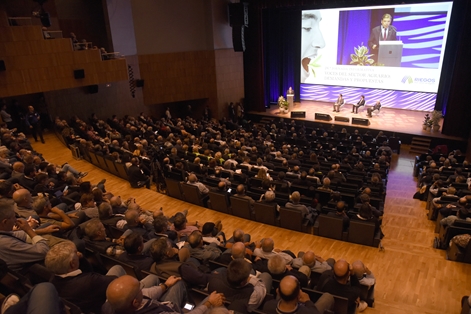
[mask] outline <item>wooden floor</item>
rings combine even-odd
[[[385,251],[380,253],[378,249],[290,231],[245,220],[186,203],[156,192],[154,186],[152,191],[145,189],[131,189],[128,183],[81,160],[74,160],[69,150],[52,134],[46,134],[46,144],[37,143],[33,144],[35,150],[42,153],[49,162],[60,164],[68,162],[79,170],[90,172],[85,179],[95,183],[104,178],[108,179],[105,186],[107,190],[123,198],[134,197],[143,208],[153,210],[163,207],[164,213],[170,215],[185,209],[189,210],[189,220],[201,222],[223,220],[223,231],[229,234],[236,228],[240,227],[252,235],[254,241],[270,235],[274,239],[276,248],[287,248],[295,252],[311,249],[317,254],[325,258],[345,259],[350,262],[360,259],[373,271],[377,279],[375,298],[375,308],[368,308],[364,313],[390,314],[409,313],[459,313],[461,296],[471,293],[471,265],[447,261],[444,251],[432,249],[434,223],[426,218],[425,205],[421,202],[411,198],[416,190],[416,183],[412,175],[413,156],[401,154],[399,158],[395,155],[388,181],[383,230],[386,236],[383,240]]]

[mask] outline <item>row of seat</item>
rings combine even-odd
[[[378,247],[380,239],[375,233],[375,224],[370,222],[356,221],[354,220],[350,221],[350,227],[348,232],[343,232],[343,224],[342,219],[323,215],[319,216],[314,226],[311,226],[300,211],[281,206],[278,212],[275,206],[257,202],[251,207],[250,200],[235,196],[230,196],[229,201],[226,195],[212,191],[208,192],[208,199],[205,205],[205,198],[201,196],[200,192],[197,186],[192,185],[174,180],[166,179],[167,188],[167,192],[169,196],[201,206],[206,207],[227,214],[250,220],[291,230],[350,242],[369,246]]]

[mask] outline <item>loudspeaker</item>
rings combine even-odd
[[[304,111],[291,111],[291,118],[305,118],[306,116],[306,112]]]
[[[88,86],[88,93],[91,94],[98,93],[98,85],[92,85]]]
[[[331,116],[328,114],[319,113],[315,113],[315,120],[319,120],[330,121],[332,120]]]
[[[232,35],[233,47],[234,51],[244,52],[246,48],[244,38],[245,26],[236,26],[232,28]]]
[[[81,79],[85,78],[85,74],[84,69],[80,69],[78,70],[74,70],[74,78],[77,79]]]
[[[2,71],[6,71],[6,68],[4,60],[0,60],[0,72]]]
[[[362,125],[367,126],[370,124],[369,119],[357,118],[353,117],[352,120],[352,124]]]
[[[231,3],[228,5],[229,11],[229,22],[231,27],[236,26],[248,26],[248,4],[246,3]]]
[[[136,86],[137,87],[144,87],[144,80],[142,79],[137,79],[135,80]]]
[[[349,122],[349,118],[347,117],[335,116],[334,120],[336,121],[347,122],[347,123]]]

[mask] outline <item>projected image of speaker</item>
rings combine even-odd
[[[369,119],[359,118],[357,118],[353,117],[352,120],[352,124],[361,125],[367,126],[370,125]]]
[[[347,122],[347,123],[349,122],[349,118],[347,117],[335,116],[334,120],[337,121],[343,122]]]
[[[291,118],[305,118],[306,116],[306,112],[304,111],[291,111]]]
[[[319,113],[315,113],[315,120],[319,120],[330,121],[332,120],[331,116],[328,114]]]

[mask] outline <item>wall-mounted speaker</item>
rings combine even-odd
[[[136,86],[137,87],[144,87],[144,80],[142,79],[137,79],[135,80]]]
[[[234,51],[243,52],[244,52],[246,48],[245,43],[244,34],[245,30],[245,26],[234,26],[232,29],[232,33],[233,47]]]
[[[306,116],[306,112],[304,111],[291,111],[291,118],[305,118]]]
[[[89,94],[93,94],[98,93],[98,85],[89,85],[88,88],[88,92]]]
[[[246,3],[231,3],[228,5],[229,11],[229,22],[231,27],[236,26],[248,26],[248,4]]]
[[[370,124],[369,119],[359,118],[357,118],[353,117],[352,120],[352,124],[368,126]]]
[[[332,120],[331,116],[328,114],[319,113],[315,113],[315,120],[319,120],[330,121]]]
[[[0,72],[2,71],[6,71],[6,68],[4,60],[0,60]]]
[[[84,69],[77,69],[79,70],[74,70],[74,78],[77,79],[81,79],[85,78],[85,74]]]
[[[347,117],[335,116],[334,120],[337,121],[343,122],[347,122],[347,123],[349,122],[349,118]]]

